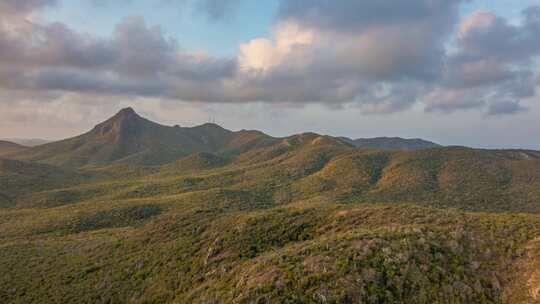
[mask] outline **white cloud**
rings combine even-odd
[[[260,38],[254,39],[246,43],[240,45],[239,63],[242,68],[246,70],[266,71],[282,63],[289,54],[296,48],[302,46],[308,46],[313,44],[315,39],[316,34],[313,30],[303,29],[299,25],[292,22],[286,22],[277,25],[273,31],[273,36],[271,39],[265,38]]]
[[[524,11],[522,24],[517,25],[486,11],[477,12],[459,22],[458,10],[462,0],[413,0],[399,3],[389,0],[344,1],[330,5],[328,1],[282,0],[279,14],[270,37],[260,37],[241,44],[236,58],[219,58],[183,49],[180,42],[167,36],[159,26],[149,26],[142,17],[128,17],[118,24],[110,37],[102,38],[75,31],[66,24],[39,22],[30,18],[35,10],[56,2],[43,0],[27,0],[19,3],[10,0],[7,6],[12,14],[0,13],[9,17],[0,24],[0,88],[14,95],[30,95],[37,100],[48,101],[72,94],[107,97],[112,99],[139,98],[175,99],[180,102],[233,103],[263,102],[285,104],[321,103],[334,108],[350,103],[368,113],[390,113],[407,110],[419,102],[428,110],[449,113],[456,110],[478,108],[489,111],[489,107],[516,113],[508,104],[519,105],[522,99],[534,95],[539,78],[537,69],[528,64],[540,55],[540,40],[536,34],[540,28],[540,9],[532,7]],[[444,46],[456,28],[456,51],[449,54]]]

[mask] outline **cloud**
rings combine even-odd
[[[439,89],[444,95],[453,97],[436,100],[430,97],[427,110],[447,112],[465,108],[473,108],[488,105],[488,114],[512,114],[522,112],[527,109],[519,104],[523,98],[533,97],[538,83],[538,71],[534,61],[540,53],[540,7],[534,6],[522,11],[522,23],[518,25],[509,24],[507,20],[486,11],[478,11],[466,17],[459,26],[456,42],[458,50],[447,57],[445,72]],[[455,100],[457,96],[461,96],[462,100]],[[464,103],[466,99],[472,100]]]
[[[56,0],[3,0],[0,4],[0,11],[4,12],[4,14],[22,13],[26,13],[32,11],[33,11],[47,7],[56,5],[58,1]]]
[[[451,113],[457,110],[464,110],[481,107],[485,105],[486,101],[483,96],[481,90],[473,89],[457,89],[435,88],[424,95],[422,101],[425,105],[425,110],[428,112],[434,112]]]
[[[307,1],[303,0],[280,0],[279,17],[283,20],[293,20],[309,27],[340,32],[358,32],[380,27],[409,26],[421,23],[426,23],[438,28],[446,28],[452,25],[457,17],[459,4],[468,1],[456,0],[436,0],[426,1],[422,0],[406,1],[380,0],[348,1],[314,0]]]
[[[462,23],[460,27],[458,37],[462,52],[461,56],[470,59],[487,57],[506,62],[527,62],[532,56],[536,56],[540,51],[540,39],[538,34],[540,30],[540,7],[535,6],[527,8],[522,12],[523,20],[522,24],[517,26],[508,23],[508,21],[489,12],[485,11],[478,11],[467,17]]]
[[[457,20],[459,4],[463,1],[410,1],[397,4],[393,1],[281,1],[278,20],[271,37],[254,39],[240,46],[239,63],[244,71],[257,76],[249,80],[250,87],[258,89],[263,100],[296,102],[300,103],[315,102],[334,104],[353,102],[361,105],[367,111],[381,113],[393,112],[407,109],[415,103],[427,84],[434,82],[441,78],[446,54],[444,44]]]
[[[519,102],[505,101],[500,102],[492,103],[489,107],[488,111],[488,115],[502,115],[513,114],[521,112],[527,111],[527,108],[521,106]]]
[[[450,113],[457,110],[483,109],[490,114],[523,112],[522,99],[533,96],[539,83],[538,68],[533,64],[540,54],[540,7],[530,7],[523,11],[521,24],[513,24],[487,11],[476,12],[460,21],[458,11],[465,0],[412,0],[408,1],[372,0],[361,1],[297,0],[281,0],[276,21],[269,37],[258,37],[241,44],[236,58],[221,58],[185,49],[180,42],[167,36],[161,27],[148,25],[142,17],[131,16],[124,19],[116,26],[110,37],[102,38],[78,32],[61,23],[48,23],[31,17],[35,11],[57,3],[52,0],[3,1],[4,7],[18,14],[8,14],[6,9],[0,12],[0,17],[10,15],[0,26],[0,89],[48,99],[65,94],[87,94],[104,96],[151,97],[192,102],[225,103],[259,102],[300,105],[318,102],[335,108],[350,103],[369,113],[390,113],[404,111],[419,103],[428,112]],[[227,18],[239,1],[185,0],[208,13],[211,19]],[[454,42],[450,52],[448,46],[449,40]]]
[[[59,23],[43,24],[32,22],[27,22],[31,27],[31,35],[26,35],[26,31],[13,31],[0,27],[0,73],[1,87],[14,90],[83,92],[167,97],[172,94],[177,83],[186,82],[209,82],[233,75],[236,69],[236,61],[231,59],[218,59],[199,53],[190,53],[181,49],[176,41],[166,38],[160,27],[149,27],[141,17],[128,17],[118,24],[110,39],[102,39],[73,31],[63,24]]]
[[[283,63],[287,56],[295,49],[311,45],[315,39],[315,32],[308,29],[305,29],[292,22],[285,22],[278,25],[273,29],[273,38],[257,38],[240,45],[239,61],[242,68],[247,69],[266,71]]]

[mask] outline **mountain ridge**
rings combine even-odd
[[[78,136],[32,148],[16,157],[18,159],[43,162],[50,164],[64,166],[75,166],[79,167],[108,164],[112,162],[126,162],[152,165],[170,162],[195,152],[215,152],[244,133],[230,131],[214,124],[205,124],[194,127],[165,126],[141,117],[131,108],[124,108],[112,117],[97,125],[88,132]],[[261,133],[259,137],[270,137]]]
[[[416,150],[425,148],[440,147],[437,144],[419,139],[412,140],[393,138],[359,139],[354,140],[343,137],[335,137],[317,134],[310,132],[279,138],[268,135],[260,131],[252,130],[231,131],[213,123],[207,123],[192,127],[168,126],[160,124],[139,116],[132,107],[128,107],[121,110],[110,118],[98,124],[89,131],[78,136],[30,148],[15,156],[16,159],[41,162],[54,165],[82,167],[87,166],[105,165],[115,162],[124,162],[151,165],[159,165],[174,161],[194,153],[201,152],[221,154],[227,157],[240,154],[251,150],[276,144],[282,142],[302,141],[306,138],[317,139],[318,143],[345,144],[351,145],[361,148],[367,148],[395,150]]]
[[[15,143],[24,146],[29,147],[33,147],[41,145],[52,142],[52,140],[49,140],[37,138],[1,138],[0,140]]]
[[[0,157],[5,157],[28,149],[30,148],[13,142],[8,141],[0,140]]]
[[[433,148],[442,147],[442,146],[433,142],[418,138],[385,137],[363,138],[353,139],[341,137],[346,141],[354,145],[359,148],[375,149],[390,150],[417,150]]]

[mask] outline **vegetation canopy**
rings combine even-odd
[[[212,123],[190,128],[164,126],[147,120],[128,107],[83,135],[31,148],[0,141],[0,302],[5,303],[540,303],[540,152],[524,150],[483,150],[460,147],[444,147],[421,139],[380,138],[356,140],[306,133],[278,139],[257,131],[230,131]]]

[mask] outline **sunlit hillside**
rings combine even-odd
[[[540,253],[540,152],[523,150],[481,150],[458,147],[436,147],[424,149],[360,149],[347,140],[308,133],[277,139],[255,131],[232,132],[213,124],[188,129],[160,126],[140,117],[132,111],[124,111],[83,136],[32,148],[0,161],[0,285],[0,299],[5,303],[165,303],[533,303],[538,300]]]

